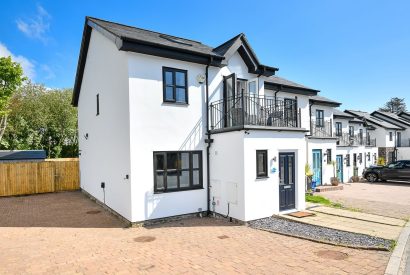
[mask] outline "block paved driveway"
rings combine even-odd
[[[344,184],[344,189],[342,190],[317,193],[320,195],[341,203],[346,206],[360,209],[364,212],[385,216],[404,219],[410,219],[410,183],[400,182],[373,183],[361,182],[356,183]]]
[[[284,236],[235,225],[222,220],[210,218],[193,218],[145,228],[123,228],[124,224],[79,192],[60,193],[8,198],[0,198],[0,274],[70,274],[74,273],[95,274],[127,274],[131,273],[194,274],[212,273],[221,274],[241,273],[264,274],[349,274],[383,274],[389,258],[389,252],[359,250],[332,246]]]

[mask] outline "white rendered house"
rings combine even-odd
[[[334,109],[333,114],[335,126],[335,136],[338,138],[336,152],[339,158],[343,158],[343,165],[338,173],[342,174],[342,178],[344,182],[349,182],[353,176],[361,176],[364,169],[372,165],[376,164],[378,157],[378,149],[376,146],[376,139],[374,133],[374,127],[366,124],[363,120],[357,118],[349,113]]]
[[[316,186],[325,185],[331,185],[331,177],[337,176],[338,167],[333,166],[334,162],[339,161],[339,159],[336,155],[336,145],[337,137],[335,137],[334,130],[333,111],[335,107],[338,107],[342,104],[321,96],[311,96],[309,100],[310,116],[310,128],[306,139],[307,145],[307,159],[313,174],[312,180],[315,182]],[[339,181],[343,182],[342,177]],[[341,165],[339,162],[337,165]]]
[[[305,134],[310,130],[309,97],[316,95],[318,91],[275,76],[276,68],[261,64],[242,33],[217,47],[209,47],[199,42],[87,17],[85,23],[73,97],[73,105],[78,107],[81,180],[81,188],[131,222],[136,222],[205,211],[211,211],[243,221],[266,217],[285,211],[305,209],[305,182],[304,167],[307,161]]]
[[[376,141],[376,146],[378,149],[378,156],[379,156],[385,159],[386,163],[390,163],[396,159],[397,151],[397,132],[403,132],[404,128],[396,125],[386,120],[383,120],[366,112],[350,110],[346,110],[345,112],[353,116],[367,125]]]

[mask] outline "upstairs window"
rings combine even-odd
[[[177,103],[188,104],[188,94],[187,75],[187,71],[185,70],[163,67],[163,101],[166,102]]]
[[[336,136],[342,136],[342,123],[340,122],[336,122],[335,127],[336,125]]]
[[[354,126],[349,126],[349,136],[352,137],[354,136]]]
[[[324,111],[322,110],[316,110],[316,126],[319,127],[324,127]]]
[[[389,132],[389,141],[393,141],[393,133],[391,132]]]

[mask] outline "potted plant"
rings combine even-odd
[[[333,161],[331,163],[333,167],[333,177],[331,177],[330,182],[331,180],[331,185],[334,186],[338,186],[339,184],[339,180],[336,176],[336,163],[337,162]]]
[[[307,162],[305,165],[306,187],[307,186],[306,190],[310,190],[311,189],[311,185],[312,181],[313,173],[311,169],[309,164]]]

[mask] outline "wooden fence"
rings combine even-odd
[[[0,162],[0,196],[7,196],[55,192],[69,190],[76,190],[80,188],[79,169],[79,162],[77,158],[72,159],[54,159],[37,162],[33,161],[21,162]]]

